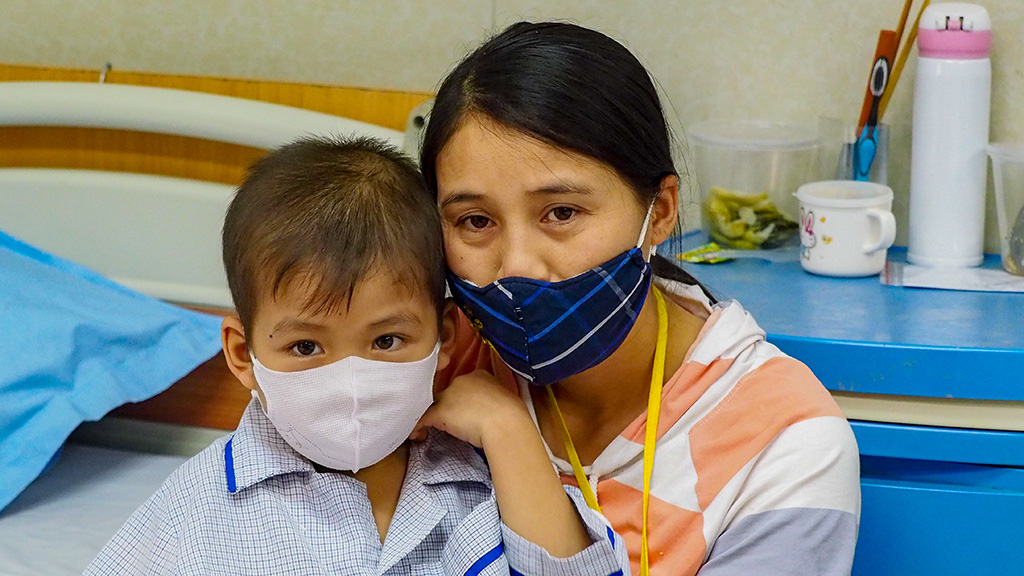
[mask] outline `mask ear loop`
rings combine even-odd
[[[652,201],[646,213],[639,238],[635,248],[641,248],[646,235],[647,234],[651,216],[653,211],[655,201]],[[647,257],[648,262],[656,253],[656,246],[652,244],[651,249]]]
[[[258,380],[255,387],[250,390],[250,394],[259,404],[264,414],[268,414],[268,402],[265,401]],[[247,351],[253,364],[262,367],[262,365],[255,356],[252,350],[247,346]],[[254,375],[254,381],[255,379],[255,373]]]

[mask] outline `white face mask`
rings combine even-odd
[[[293,372],[278,372],[265,367],[253,356],[254,375],[266,401],[264,411],[283,438],[297,451],[312,461],[329,468],[354,472],[377,463],[392,452],[406,440],[420,418],[433,401],[432,386],[441,344],[437,344],[430,355],[421,360],[410,362],[393,362],[377,361],[351,356],[321,367]]]

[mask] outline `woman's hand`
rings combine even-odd
[[[522,400],[499,382],[493,375],[482,370],[477,371],[454,378],[449,386],[437,395],[434,403],[421,418],[411,437],[415,439],[423,439],[427,427],[436,428],[486,451],[489,438],[507,438],[509,434],[517,435],[533,433],[534,427]]]
[[[563,489],[549,461],[538,430],[530,417],[524,402],[489,373],[477,371],[454,379],[449,387],[437,395],[435,402],[424,414],[411,437],[423,438],[427,427],[433,427],[482,449],[487,459],[502,520],[505,525],[524,538],[542,547],[555,557],[569,557],[581,551],[591,544],[591,540],[575,508]]]

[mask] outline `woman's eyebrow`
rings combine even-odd
[[[595,190],[588,186],[570,182],[555,182],[557,183],[548,184],[529,190],[527,193],[532,196],[551,195],[566,195],[570,194],[589,195],[595,194]],[[449,195],[440,202],[439,209],[443,210],[447,207],[453,204],[475,202],[485,199],[485,195],[478,193],[465,191],[463,192],[456,192]]]
[[[484,198],[484,194],[469,192],[456,192],[447,196],[439,205],[439,209],[443,210],[448,206],[453,204],[478,201]]]
[[[552,184],[543,186],[530,190],[527,194],[534,195],[553,195],[572,194],[591,195],[595,193],[593,189],[585,185],[571,182],[559,182]]]

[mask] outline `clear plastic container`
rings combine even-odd
[[[1003,269],[1012,274],[1024,276],[1024,142],[1017,143],[993,143],[988,146],[988,153],[992,160],[995,198]]]
[[[815,129],[796,125],[756,121],[703,122],[689,129],[689,135],[696,163],[696,170],[702,198],[702,227],[712,240],[724,246],[746,249],[771,248],[785,244],[798,233],[799,211],[794,194],[799,186],[816,179],[818,138]]]

